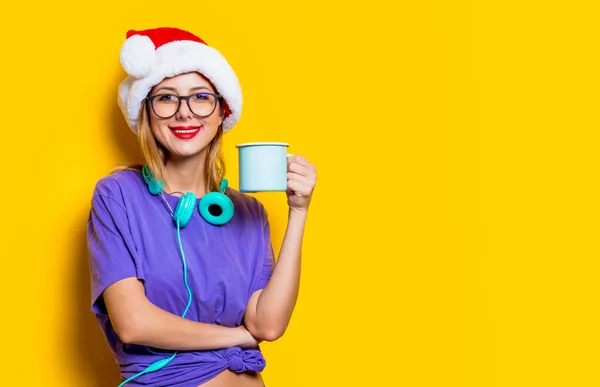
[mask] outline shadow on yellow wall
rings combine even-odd
[[[82,373],[87,383],[86,386],[115,387],[121,382],[118,367],[103,335],[95,316],[91,310],[90,276],[87,253],[87,221],[89,208],[85,212],[79,215],[78,227],[71,233],[75,238],[72,244],[76,249],[75,258],[76,266],[72,272],[71,291],[73,297],[75,312],[71,326],[76,328],[71,332],[70,349],[74,359],[78,365],[78,372]],[[116,159],[118,163],[139,163],[142,159],[136,137],[127,126],[116,102],[116,92],[114,102],[109,105],[106,121],[110,127],[108,129],[112,135],[111,144],[117,151]],[[118,81],[107,87],[117,91]]]
[[[96,319],[90,308],[90,279],[87,258],[87,247],[85,227],[81,227],[75,235],[79,239],[72,244],[77,247],[77,263],[73,273],[72,290],[74,295],[73,300],[76,311],[73,315],[75,321],[71,325],[75,328],[72,334],[71,351],[78,362],[78,371],[85,374],[84,379],[92,386],[104,387],[117,386],[120,382],[118,367],[103,335]],[[86,225],[87,213],[82,218],[81,224]]]

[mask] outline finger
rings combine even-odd
[[[288,157],[288,164],[292,163],[293,162],[297,163],[310,169],[315,169],[313,165],[304,157],[300,155],[293,155]]]
[[[296,173],[305,176],[312,176],[316,173],[314,171],[305,166],[295,162],[293,162],[288,165],[288,171]]]
[[[310,189],[315,186],[315,181],[310,177],[304,176],[296,173],[290,172],[288,174],[288,180],[294,180],[299,182],[306,186]]]
[[[290,180],[292,179],[288,180],[288,188],[297,196],[309,196],[311,192],[307,189],[305,185],[300,182],[296,180]]]
[[[304,157],[300,155],[294,155],[292,158],[295,160],[292,160],[303,166],[311,170],[316,171],[316,168]]]

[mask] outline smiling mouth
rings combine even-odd
[[[183,139],[190,139],[194,137],[195,135],[199,133],[202,128],[202,126],[182,126],[178,127],[171,127],[169,128],[174,135],[178,138]]]

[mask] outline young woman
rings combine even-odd
[[[276,264],[270,240],[269,221],[263,205],[255,198],[227,187],[221,137],[241,118],[242,96],[237,77],[222,55],[190,32],[172,28],[158,28],[144,31],[129,31],[121,52],[121,63],[128,75],[119,87],[119,104],[130,127],[137,134],[146,163],[142,166],[122,168],[100,179],[94,189],[88,223],[89,258],[92,287],[92,307],[121,371],[124,384],[131,385],[195,387],[199,386],[254,387],[264,386],[260,374],[266,363],[258,346],[261,341],[274,341],[283,335],[292,315],[299,289],[302,240],[309,206],[316,181],[316,167],[298,154],[288,159],[288,183],[287,200],[289,207],[287,228]]]

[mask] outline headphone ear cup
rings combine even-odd
[[[196,198],[194,194],[188,191],[178,202],[175,209],[174,216],[174,221],[179,224],[180,227],[185,227],[190,220],[193,214],[194,209],[196,204]]]
[[[215,225],[222,225],[230,221],[234,213],[234,207],[230,198],[224,194],[219,192],[210,192],[202,197],[199,202],[199,212],[203,219],[209,223]]]

